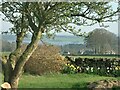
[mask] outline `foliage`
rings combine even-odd
[[[76,72],[80,71],[80,67],[79,66],[75,67],[74,65],[68,63],[64,65],[66,66],[63,67],[62,73],[73,74],[78,73]]]
[[[89,33],[87,37],[85,38],[85,42],[87,47],[92,49],[93,50],[95,54],[102,54],[111,53],[112,55],[112,52],[118,53],[118,45],[117,47],[118,43],[118,37],[113,33],[101,28],[102,29],[96,29]]]
[[[5,16],[6,18],[4,19],[12,23],[14,26],[11,31],[12,32],[18,34],[22,33],[20,32],[23,31],[27,34],[27,32],[29,32],[31,33],[35,31],[33,30],[41,27],[46,29],[42,32],[50,35],[53,34],[57,32],[61,32],[61,30],[75,34],[80,35],[78,34],[79,30],[77,32],[73,26],[73,24],[80,26],[84,25],[84,26],[88,25],[87,26],[93,25],[97,23],[100,23],[100,25],[104,26],[103,22],[111,22],[115,21],[113,17],[111,16],[116,16],[119,9],[115,11],[109,4],[109,2],[75,2],[71,3],[65,2],[43,2],[45,3],[39,2],[17,2],[6,2],[2,3],[2,11],[1,11]],[[25,30],[22,30],[23,28]],[[92,14],[93,13],[95,14]]]
[[[58,48],[60,47],[49,45],[51,46],[41,45],[43,46],[39,46],[32,55],[26,63],[25,67],[24,68],[25,72],[32,74],[39,75],[47,74],[50,73],[61,72],[63,65],[67,62],[63,59],[65,58],[59,54],[60,49]]]
[[[71,64],[75,64],[73,65],[77,67],[78,65],[80,69],[80,72],[82,72],[90,74],[97,74],[103,76],[114,76],[116,77],[120,76],[120,60],[118,59],[112,59],[108,58],[110,59],[104,58],[105,59],[99,58],[90,58],[92,59],[86,58],[76,58],[75,61],[72,61]],[[69,68],[68,71],[69,73]]]
[[[61,51],[64,56],[66,52],[70,52],[70,55],[81,55],[81,51],[84,49],[86,49],[86,46],[83,44],[69,44],[61,46]]]

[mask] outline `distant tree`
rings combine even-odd
[[[91,32],[89,32],[87,37],[85,39],[86,46],[89,48],[92,48],[96,55],[97,54],[103,54],[107,51],[114,51],[116,47],[117,44],[118,46],[118,38],[114,33],[110,32],[109,31],[102,28],[100,29],[96,29]]]
[[[7,66],[5,70],[7,70],[7,72],[3,74],[5,75],[4,80],[5,82],[9,82],[12,88],[13,89],[17,88],[19,79],[22,74],[22,71],[25,64],[28,60],[29,58],[35,50],[37,48],[39,41],[44,33],[46,33],[49,37],[52,34],[60,32],[63,30],[70,33],[77,34],[79,35],[79,31],[76,31],[73,26],[69,25],[72,23],[76,25],[93,25],[96,23],[101,23],[110,21],[114,21],[113,16],[116,16],[119,9],[115,10],[109,5],[109,2],[75,2],[71,3],[65,2],[3,2],[2,5],[2,11],[1,11],[5,16],[6,20],[13,24],[14,26],[11,30],[11,32],[15,34],[17,38],[16,39],[16,50],[9,55],[9,60],[6,60],[7,63],[4,63],[5,65],[7,64]],[[24,38],[27,33],[31,33],[32,34],[31,41],[27,46],[23,53],[21,53],[21,48],[22,42]]]
[[[86,48],[85,45],[81,44],[68,44],[63,46],[62,47],[61,49],[64,55],[64,52],[68,52],[68,51],[73,55],[79,55],[83,48],[84,50]]]

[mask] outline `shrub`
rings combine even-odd
[[[87,73],[91,74],[89,73],[96,74],[104,76],[120,76],[120,60],[116,58],[117,59],[110,59],[104,58],[106,59],[100,58],[95,58],[91,59],[87,58],[76,58],[75,61],[70,60],[68,60],[73,62],[70,62],[70,63],[77,67],[78,65],[81,69],[81,72]],[[68,70],[69,72],[69,69]]]
[[[59,54],[60,49],[56,46],[51,46],[41,45],[43,46],[39,46],[32,55],[25,65],[24,69],[26,73],[27,72],[28,73],[40,75],[48,73],[61,72],[63,65],[67,62],[63,59],[65,58]]]
[[[68,63],[64,65],[62,73],[73,74],[78,72],[80,68],[79,66],[77,67],[73,66],[75,65],[69,64]]]

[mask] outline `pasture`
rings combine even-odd
[[[116,77],[108,77],[96,75],[92,75],[81,73],[77,74],[52,74],[39,76],[35,76],[27,74],[27,75],[25,74],[21,77],[19,85],[19,88],[86,88],[88,83],[91,82],[97,81],[100,80],[120,80],[120,77],[114,78]]]
[[[96,55],[83,55],[79,56],[70,56],[68,57],[75,58],[120,58],[119,56],[115,55],[109,56],[111,55],[100,55],[102,56]]]

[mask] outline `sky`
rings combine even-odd
[[[118,22],[108,22],[106,23],[105,24],[105,25],[109,25],[109,27],[105,28],[107,30],[111,32],[116,34],[117,36],[118,34],[118,28],[119,30],[118,26]],[[100,27],[99,24],[96,24],[92,26],[85,26],[77,27],[81,29],[81,32],[88,32],[92,31],[97,28],[102,28],[104,27]],[[113,9],[116,10],[118,6],[118,3],[116,2],[112,2],[109,4],[111,4]],[[69,33],[63,32],[59,34],[65,34],[65,35]]]
[[[111,32],[115,33],[117,36],[118,32],[118,22],[109,22],[105,24],[110,26],[104,29],[111,31],[109,32]],[[75,27],[79,29],[80,27],[81,31],[82,32],[89,32],[97,28],[102,28],[98,25],[100,24],[96,24],[92,26],[85,26]],[[11,29],[12,25],[12,24],[8,22],[2,21],[2,19],[0,18],[0,24],[1,22],[0,26],[1,25],[0,27],[2,31],[6,31],[9,30],[10,27]],[[115,11],[118,6],[118,3],[112,2],[111,4],[114,10],[115,8]],[[71,35],[69,33],[65,32],[60,32],[62,33],[58,33],[58,35]],[[2,14],[0,17],[2,17],[4,16]]]

